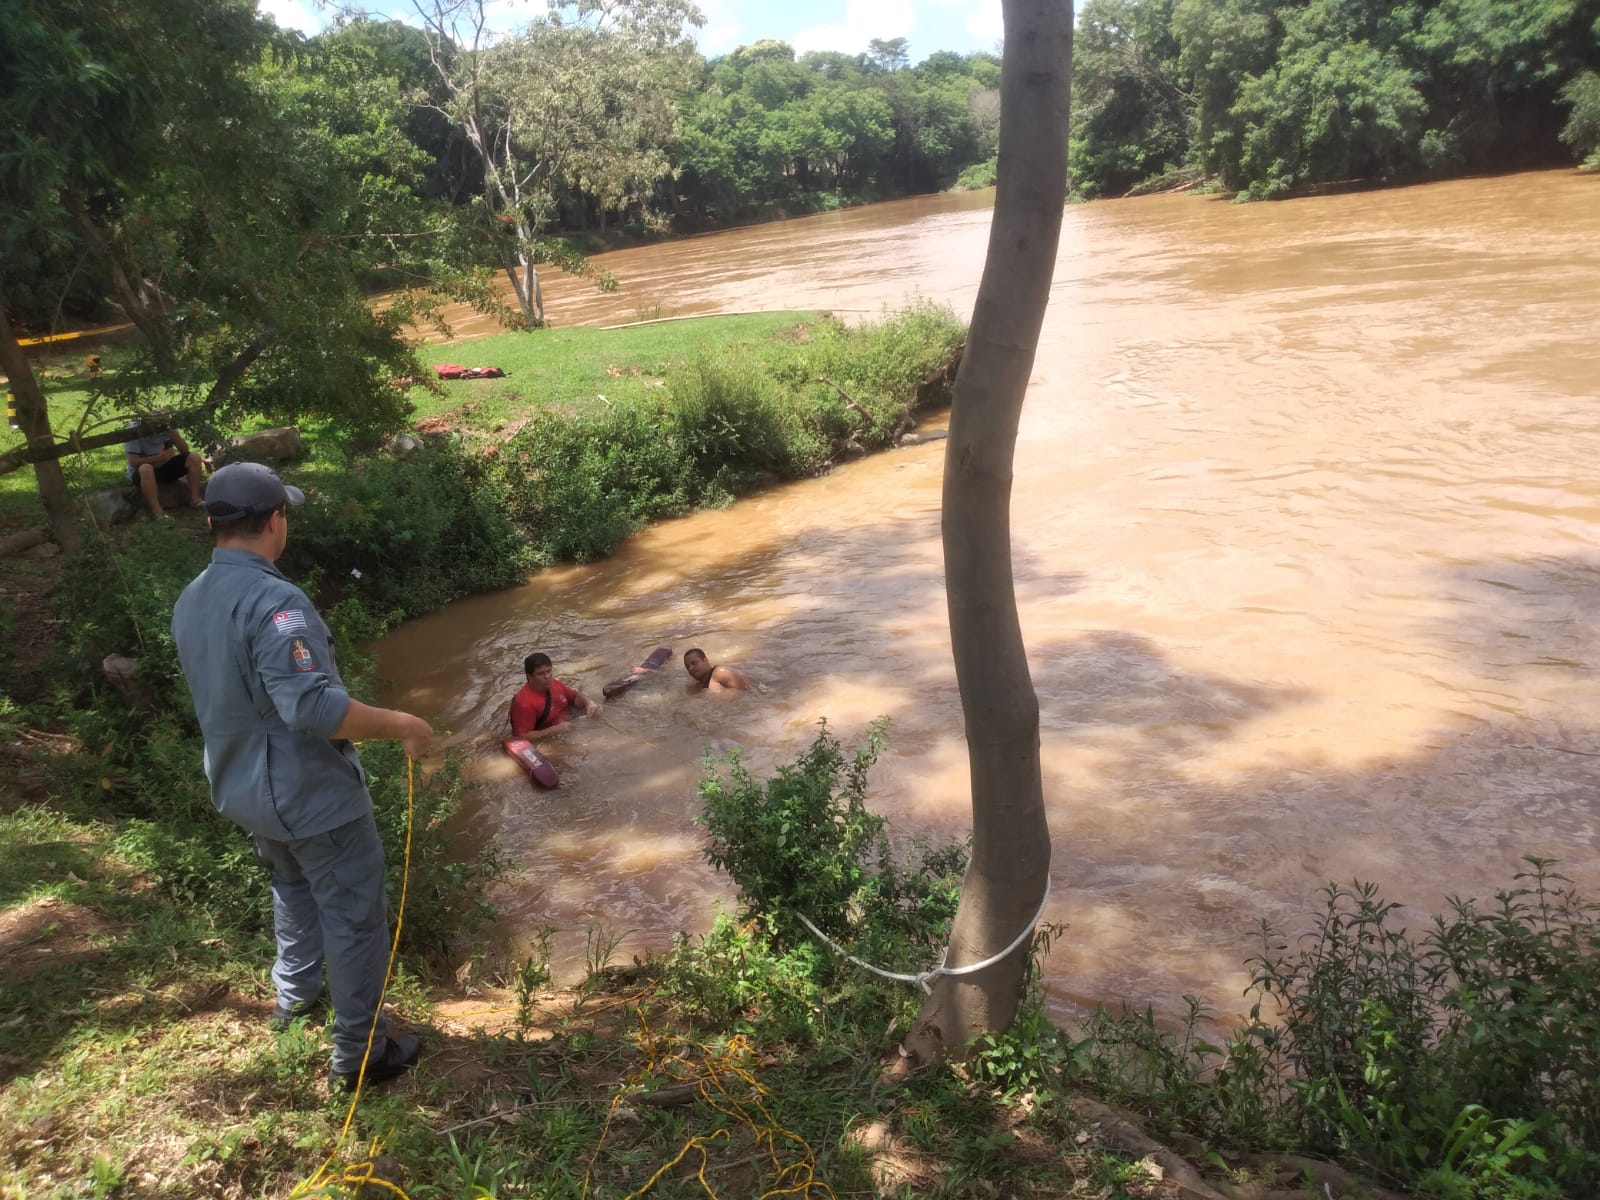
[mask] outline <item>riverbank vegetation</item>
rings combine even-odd
[[[1277,198],[1327,183],[1416,181],[1573,162],[1600,165],[1600,8],[1590,0],[1512,0],[1351,3],[1340,0],[1088,0],[1081,8],[1074,58],[1072,173],[1075,189],[1084,196],[1112,196],[1158,187],[1181,188],[1208,177],[1243,198]]]
[[[1390,1197],[1396,1187],[1439,1200],[1559,1200],[1581,1194],[1600,1166],[1594,990],[1600,983],[1600,916],[1538,861],[1490,906],[1462,903],[1426,928],[1405,928],[1372,888],[1329,888],[1325,912],[1298,942],[1268,931],[1254,969],[1252,1016],[1220,1031],[1196,1009],[1175,1029],[1144,1014],[1104,1012],[1065,1029],[1047,1020],[1036,978],[1012,1030],[980,1041],[969,1061],[905,1076],[895,1054],[919,993],[862,972],[797,922],[804,913],[843,949],[908,975],[931,967],[947,932],[966,852],[960,845],[892,849],[867,795],[881,730],[850,752],[825,729],[796,760],[762,781],[732,758],[709,762],[702,790],[708,857],[729,869],[739,908],[650,961],[612,963],[608,930],[590,931],[589,973],[575,990],[553,990],[545,956],[495,957],[455,935],[441,945],[415,933],[435,903],[469,902],[494,868],[488,859],[434,891],[419,840],[434,839],[450,769],[420,787],[391,1004],[428,1047],[417,1073],[350,1106],[324,1089],[327,1030],[304,1022],[269,1034],[271,948],[262,875],[230,854],[173,856],[170,848],[222,823],[199,811],[120,815],[127,776],[100,787],[95,748],[60,737],[34,745],[49,798],[0,812],[3,1075],[1,1194],[12,1196],[357,1196],[372,1173],[390,1183],[383,1194],[417,1197],[744,1196],[786,1187],[796,1195],[1172,1197]],[[383,808],[406,813],[405,773],[398,763],[370,756]],[[403,830],[389,823],[393,870],[406,867]],[[1069,930],[1044,928],[1033,946],[1036,959]],[[152,827],[167,838],[163,853],[150,853]]]

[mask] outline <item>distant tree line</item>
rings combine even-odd
[[[1600,168],[1600,0],[1087,0],[1081,11],[1076,41],[1071,165],[1075,188],[1084,196],[1104,196],[1210,178],[1250,199],[1283,196],[1312,185],[1352,180],[1406,181],[1574,161]]]
[[[282,421],[321,416],[354,443],[369,442],[406,418],[405,382],[419,373],[407,325],[428,320],[441,300],[465,300],[527,328],[545,324],[538,270],[549,263],[614,286],[564,233],[626,228],[643,234],[702,228],[936,189],[995,153],[998,59],[939,53],[913,68],[904,40],[875,42],[864,55],[806,54],[769,41],[706,62],[690,35],[703,18],[690,0],[559,0],[510,36],[491,26],[492,0],[414,0],[413,23],[351,19],[312,39],[279,28],[249,0],[13,0],[0,27],[0,368],[9,378],[25,443],[0,452],[0,474],[32,466],[61,545],[71,543],[73,524],[60,459],[120,440],[133,414],[165,409],[180,427],[226,430],[255,415]],[[139,351],[95,386],[89,411],[72,431],[53,428],[46,392],[22,346],[28,334],[119,315],[135,326]],[[510,302],[491,285],[501,272],[514,284]]]
[[[991,54],[941,51],[912,66],[906,39],[874,40],[866,53],[813,52],[799,55],[785,42],[764,40],[707,60],[694,52],[683,31],[700,18],[691,6],[670,0],[632,0],[615,8],[633,20],[633,37],[615,20],[579,35],[573,22],[536,21],[515,36],[473,47],[474,27],[450,22],[449,4],[436,5],[440,23],[431,31],[395,21],[355,21],[307,42],[313,54],[352,56],[391,81],[414,102],[405,130],[431,161],[427,191],[460,205],[495,188],[484,167],[515,127],[547,131],[537,157],[545,164],[538,226],[574,232],[604,232],[624,226],[639,232],[691,231],[949,188],[965,169],[993,158],[997,144],[999,58]],[[489,82],[472,105],[460,104],[460,81],[476,58]]]

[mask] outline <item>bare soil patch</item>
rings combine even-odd
[[[47,896],[0,912],[0,973],[13,982],[25,982],[47,965],[81,961],[102,954],[109,939],[124,928],[88,908],[54,897]]]

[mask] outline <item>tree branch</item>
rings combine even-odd
[[[263,335],[246,347],[219,374],[202,404],[176,412],[133,415],[118,421],[119,427],[107,432],[85,436],[75,432],[62,441],[46,445],[25,445],[0,455],[0,477],[34,463],[51,461],[186,425],[213,415],[248,369],[271,344],[271,338]]]
[[[834,389],[839,396],[845,403],[862,417],[869,427],[873,422],[873,416],[865,407],[836,383],[827,377],[814,377],[814,381],[824,384]]]

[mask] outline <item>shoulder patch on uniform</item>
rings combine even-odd
[[[307,624],[304,612],[298,609],[288,609],[276,613],[273,617],[273,622],[278,631],[286,635],[306,630]]]
[[[300,637],[293,637],[290,641],[290,653],[293,669],[299,672],[306,672],[318,670],[318,665],[312,652],[305,639]]]

